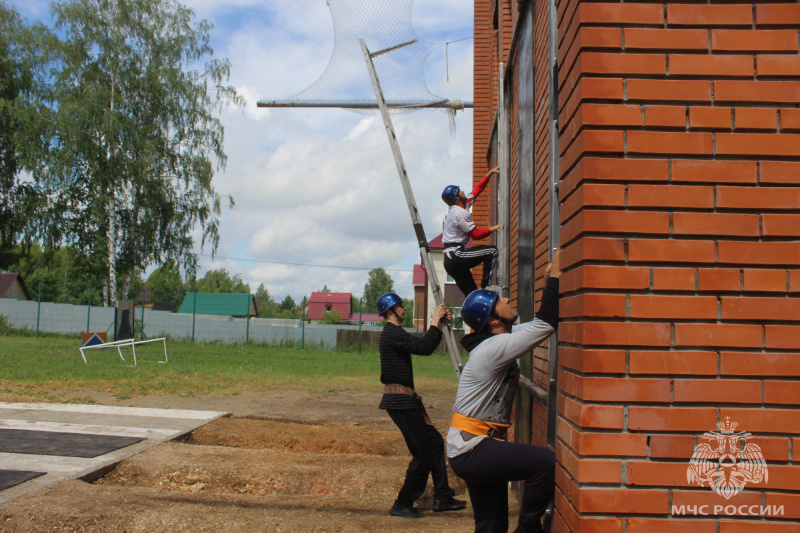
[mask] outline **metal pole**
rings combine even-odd
[[[363,307],[362,303],[363,297],[359,301],[359,336],[358,353],[361,354],[362,340],[362,317]]]
[[[359,37],[361,47],[370,75],[396,165],[407,203],[423,261],[427,274],[429,283],[432,289],[436,306],[444,303],[443,295],[434,266],[430,257],[430,252],[414,197],[396,137],[371,56],[363,37]],[[460,376],[462,365],[450,322],[443,323],[443,332],[457,379]]]
[[[498,263],[497,284],[502,287],[508,287],[509,281],[509,256],[508,252],[509,232],[508,216],[509,212],[509,174],[507,149],[508,145],[508,117],[505,103],[504,80],[504,66],[502,62],[499,66],[498,83],[498,101],[497,154],[497,165],[500,169],[497,184],[497,196],[498,200],[497,207],[498,212],[497,223],[502,227],[497,233]]]
[[[142,316],[141,323],[140,340],[144,340],[144,331],[145,323],[144,319],[145,311],[145,287],[143,287],[142,290]]]
[[[302,319],[301,330],[301,349],[304,349],[304,336],[305,320],[306,296],[304,295],[302,302],[302,308],[301,315]]]
[[[92,299],[92,283],[90,279],[89,290],[89,295],[87,309],[87,321],[86,332],[89,333],[90,331],[90,319]]]
[[[113,302],[114,304],[114,322],[113,337],[115,342],[117,340],[118,328],[119,327],[118,320],[118,315],[119,311],[117,305],[118,307],[118,300],[117,302]],[[121,351],[120,354],[121,356]]]
[[[415,327],[415,333],[418,334],[419,332],[419,306],[420,308],[419,302],[415,302],[416,306],[415,321],[414,319]]]
[[[379,106],[377,102],[372,101],[350,100],[333,100],[329,101],[321,100],[270,100],[262,99],[257,102],[257,107],[264,108],[270,107],[307,108],[343,108],[366,109],[377,109]],[[388,108],[448,108],[458,110],[462,108],[473,108],[475,104],[471,101],[454,102],[446,99],[429,102],[411,100],[401,100],[387,101],[386,104]]]
[[[549,160],[550,173],[549,180],[549,239],[550,245],[549,256],[551,260],[560,242],[560,214],[558,194],[559,174],[558,103],[559,98],[558,85],[558,57],[557,16],[555,0],[549,0],[550,88],[549,143],[550,147]],[[556,436],[557,410],[558,344],[557,334],[553,334],[548,341],[549,360],[548,387],[547,445],[551,450],[555,450]]]
[[[37,315],[36,332],[36,338],[40,337],[39,336],[39,327],[40,317],[41,295],[41,287],[42,285],[40,281],[39,285],[38,290]]]
[[[248,303],[246,323],[246,344],[249,343],[249,332],[250,312],[250,307],[252,304],[252,300],[253,296],[254,295],[250,294],[249,302]]]
[[[192,330],[192,342],[194,342],[195,338],[195,329],[196,313],[197,293],[196,288],[194,292],[193,305],[193,309]]]

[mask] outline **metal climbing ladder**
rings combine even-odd
[[[433,294],[436,305],[444,303],[443,293],[430,256],[430,251],[405,167],[395,133],[372,59],[377,56],[411,44],[417,41],[412,41],[374,52],[370,53],[362,36],[359,40],[370,75],[378,104],[381,113],[409,210],[413,226],[420,249],[420,253]],[[456,377],[460,377],[462,365],[458,349],[450,323],[444,322],[442,329]]]

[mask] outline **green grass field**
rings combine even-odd
[[[172,394],[187,396],[205,393],[232,394],[258,390],[267,385],[279,385],[283,388],[318,392],[351,389],[371,390],[379,387],[380,364],[377,352],[345,352],[249,345],[208,345],[168,341],[169,364],[155,363],[164,357],[161,343],[146,347],[137,347],[138,367],[131,366],[130,350],[122,349],[127,362],[121,360],[116,350],[87,350],[88,365],[83,362],[78,347],[79,339],[58,336],[34,337],[3,335],[0,339],[0,400],[59,401],[62,391],[94,390],[107,392],[121,398],[155,394]],[[414,357],[415,379],[419,387],[422,383],[444,390],[456,388],[451,362],[447,354],[437,353],[429,357]]]

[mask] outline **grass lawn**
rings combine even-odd
[[[158,364],[154,361],[163,360],[163,348],[160,342],[147,347],[137,346],[138,367],[131,366],[130,350],[123,349],[123,354],[128,361],[122,361],[116,350],[87,350],[88,364],[84,364],[78,349],[79,339],[61,336],[31,337],[2,334],[0,341],[0,401],[23,397],[33,401],[59,401],[59,391],[90,389],[107,392],[121,398],[155,394],[172,394],[187,396],[204,393],[231,394],[260,389],[266,385],[279,385],[285,388],[317,392],[347,389],[376,389],[380,373],[380,362],[377,352],[336,352],[250,345],[202,344],[168,341],[169,364]],[[413,357],[416,384],[455,391],[456,383],[449,357],[441,352],[428,357]]]

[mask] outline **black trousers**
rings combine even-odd
[[[450,466],[457,475],[466,481],[474,514],[476,533],[507,533],[509,524],[508,515],[508,481],[525,480],[517,532],[524,533],[541,531],[540,521],[555,491],[555,454],[546,448],[526,444],[509,442],[486,438],[470,451],[450,459]]]
[[[444,447],[444,439],[435,427],[426,423],[422,409],[417,409],[387,409],[386,411],[400,430],[404,438],[412,458],[407,469],[404,483],[397,497],[397,504],[404,506],[411,507],[416,499],[424,492],[429,475],[433,476],[434,496],[437,500],[450,498],[454,493],[448,484]]]
[[[465,296],[478,288],[472,276],[471,269],[483,263],[483,271],[481,283],[481,287],[485,287],[490,284],[491,278],[495,270],[498,253],[496,246],[486,245],[481,245],[468,248],[461,247],[445,252],[444,257],[444,267],[446,271],[454,280],[459,289]]]

